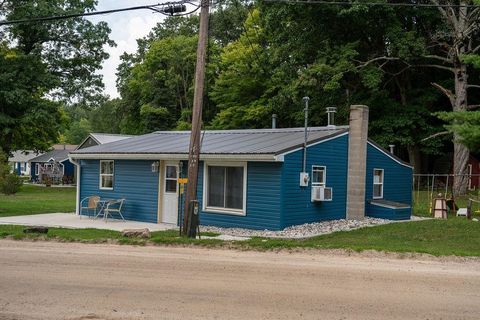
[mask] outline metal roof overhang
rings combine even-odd
[[[161,154],[157,153],[101,153],[78,154],[73,153],[69,154],[69,159],[82,160],[92,159],[107,160],[159,160],[188,160],[188,154],[174,154],[165,153]],[[272,154],[200,154],[200,160],[213,160],[236,161],[242,160],[275,162],[283,162],[283,158],[284,157]]]

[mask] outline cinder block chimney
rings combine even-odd
[[[350,108],[349,133],[348,162],[347,191],[347,206],[346,218],[353,220],[362,220],[365,216],[365,201],[366,167],[368,128],[368,116],[369,110],[367,106],[361,105],[352,105]]]

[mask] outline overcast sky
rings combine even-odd
[[[93,16],[88,19],[94,22],[103,21],[108,23],[111,29],[111,33],[110,38],[116,42],[117,47],[106,47],[110,57],[103,65],[103,69],[99,72],[104,76],[105,89],[105,93],[113,98],[118,96],[115,84],[116,78],[115,74],[117,66],[120,62],[120,56],[125,52],[131,53],[136,51],[136,39],[143,37],[159,22],[163,20],[164,16],[149,10],[137,10],[110,14],[102,16]],[[165,2],[160,0],[99,0],[97,8],[98,11],[120,8],[144,5]]]

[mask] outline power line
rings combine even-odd
[[[196,0],[189,1],[183,0],[179,1],[160,3],[149,5],[138,6],[122,8],[100,11],[76,13],[62,15],[39,17],[34,17],[22,19],[6,21],[0,21],[0,26],[7,25],[48,21],[52,21],[68,19],[72,18],[89,16],[102,15],[120,12],[139,10],[143,10],[145,9],[149,10],[169,16],[164,10],[170,6],[175,5],[188,3],[189,4],[194,4],[191,2],[196,2]],[[185,14],[190,14],[198,10],[199,6],[191,12]]]
[[[334,1],[312,0],[263,0],[266,2],[289,3],[296,4],[294,3],[304,4],[327,5],[351,6],[356,5],[361,5],[373,7],[408,7],[431,8],[480,8],[480,5],[470,4],[443,4],[413,3],[407,3],[367,2],[354,2]]]

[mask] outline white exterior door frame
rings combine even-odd
[[[159,179],[159,191],[158,222],[163,223],[178,224],[178,188],[179,166],[179,161],[162,161],[160,166]]]

